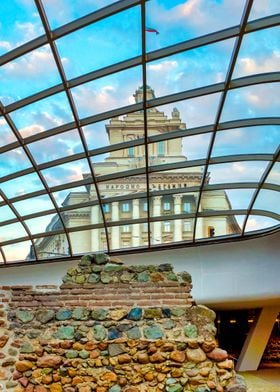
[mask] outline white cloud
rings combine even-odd
[[[0,41],[0,48],[2,48],[8,51],[12,49],[12,46],[10,42],[6,41]]]
[[[2,68],[6,75],[19,78],[22,77],[42,77],[51,72],[56,71],[56,66],[52,55],[49,49],[45,47],[34,51],[12,62],[5,64]],[[64,62],[67,60],[65,58]]]
[[[245,75],[262,73],[271,72],[275,72],[279,70],[280,58],[280,51],[274,50],[271,57],[259,58],[243,57],[238,61],[237,70],[236,72],[239,77]]]
[[[33,125],[25,127],[19,130],[22,137],[26,138],[27,137],[41,132],[45,131],[45,128],[42,126],[38,124],[33,124]]]
[[[160,71],[167,72],[171,71],[178,67],[178,62],[176,61],[165,60],[157,64],[152,64],[148,65],[148,69],[152,71],[156,72]]]

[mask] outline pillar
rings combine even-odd
[[[112,226],[111,229],[111,248],[114,249],[119,249],[120,247],[120,230],[119,226]],[[119,204],[118,202],[114,202],[112,203],[112,207],[111,218],[112,222],[117,221],[119,221]]]
[[[268,341],[270,337],[275,321],[279,312],[279,306],[272,307],[264,307],[261,312],[256,322],[252,327],[247,337],[238,360],[236,368],[239,371],[246,371],[257,370]]]
[[[174,241],[182,241],[182,220],[180,219],[174,221],[174,225],[173,238]],[[182,196],[180,195],[175,195],[173,196],[174,202],[174,214],[176,215],[181,213],[181,208]]]
[[[138,224],[133,224],[132,227],[132,246],[135,247],[140,246],[140,225]],[[132,203],[132,218],[135,219],[139,219],[140,216],[139,199],[134,199]]]
[[[92,229],[91,232],[91,250],[93,251],[97,251],[101,250],[100,241],[100,230],[98,229]],[[91,207],[91,224],[95,224],[100,223],[100,209],[99,205],[95,205]]]
[[[154,244],[160,244],[162,241],[161,222],[159,221],[160,222],[155,222],[153,223],[152,240],[151,242]],[[156,196],[154,197],[153,198],[153,215],[154,217],[158,217],[161,216],[161,196]]]

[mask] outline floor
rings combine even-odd
[[[245,377],[247,384],[248,388],[248,392],[280,392],[280,368],[275,368],[273,369],[261,369],[257,371],[240,372],[241,375]]]

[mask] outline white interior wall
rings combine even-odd
[[[173,264],[176,271],[181,271],[185,270],[192,274],[193,281],[193,296],[198,303],[203,303],[218,308],[260,307],[270,305],[279,305],[280,311],[280,291],[279,278],[280,274],[279,251],[279,232],[272,235],[244,241],[237,242],[169,250],[139,254],[120,256],[126,264],[154,264],[169,263]],[[37,264],[26,266],[0,269],[0,285],[33,284],[60,284],[61,278],[69,267],[76,265],[77,262],[70,261],[50,264]]]

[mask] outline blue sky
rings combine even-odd
[[[136,6],[86,27],[57,40],[56,44],[67,79],[71,79],[127,59],[141,55],[141,6]],[[158,30],[160,34],[146,33],[147,53],[196,37],[239,24],[245,0],[151,0],[146,3],[146,25]],[[224,81],[235,41],[233,37],[227,40],[170,56],[147,63],[147,82],[155,91],[157,97],[189,90]],[[49,45],[45,45],[0,67],[0,99],[5,106],[62,82]],[[142,72],[141,65],[76,87],[71,90],[78,114],[82,118],[134,103],[133,93],[142,83]],[[0,2],[0,56],[43,34],[44,30],[37,9],[32,0],[8,0]],[[279,71],[280,59],[280,27],[274,27],[246,34],[242,43],[232,78],[239,78],[257,74]],[[279,116],[279,83],[270,83],[230,90],[227,96],[220,121],[228,121],[244,118]],[[62,92],[12,112],[11,117],[18,129],[21,137],[25,138],[74,121],[66,94]],[[211,156],[257,153],[274,153],[279,142],[280,126],[266,126],[234,129],[217,133]],[[188,129],[214,123],[221,94],[217,93],[158,107],[169,116],[176,105]],[[29,144],[29,150],[38,164],[84,151],[78,130],[73,129],[63,134]],[[42,0],[52,30],[89,13],[111,4],[113,0],[86,0],[79,2],[68,0]],[[261,161],[253,163],[239,162],[211,167],[211,182],[218,182],[225,178],[239,179],[245,173],[248,180],[259,180],[267,164]],[[86,159],[41,171],[50,186],[82,179],[83,173],[90,172]],[[4,183],[2,189],[9,197],[44,188],[36,173]],[[1,155],[1,176],[30,167],[30,161],[21,147]],[[205,158],[208,150],[211,134],[183,138],[183,152],[188,159]],[[108,141],[105,126],[108,120],[82,127],[88,147],[92,149],[107,145]],[[272,0],[255,0],[249,19],[252,20],[279,12],[279,2]],[[4,118],[0,116],[0,147],[16,140]],[[34,211],[52,204],[47,197],[34,199]],[[259,206],[267,199],[274,203],[275,194],[262,192],[257,201]],[[277,184],[279,168],[275,168],[269,177]],[[9,209],[0,209],[2,217],[11,216]],[[237,200],[242,196],[236,192],[232,199]],[[260,221],[256,222],[256,227],[267,224]],[[18,205],[21,214],[23,209]]]

